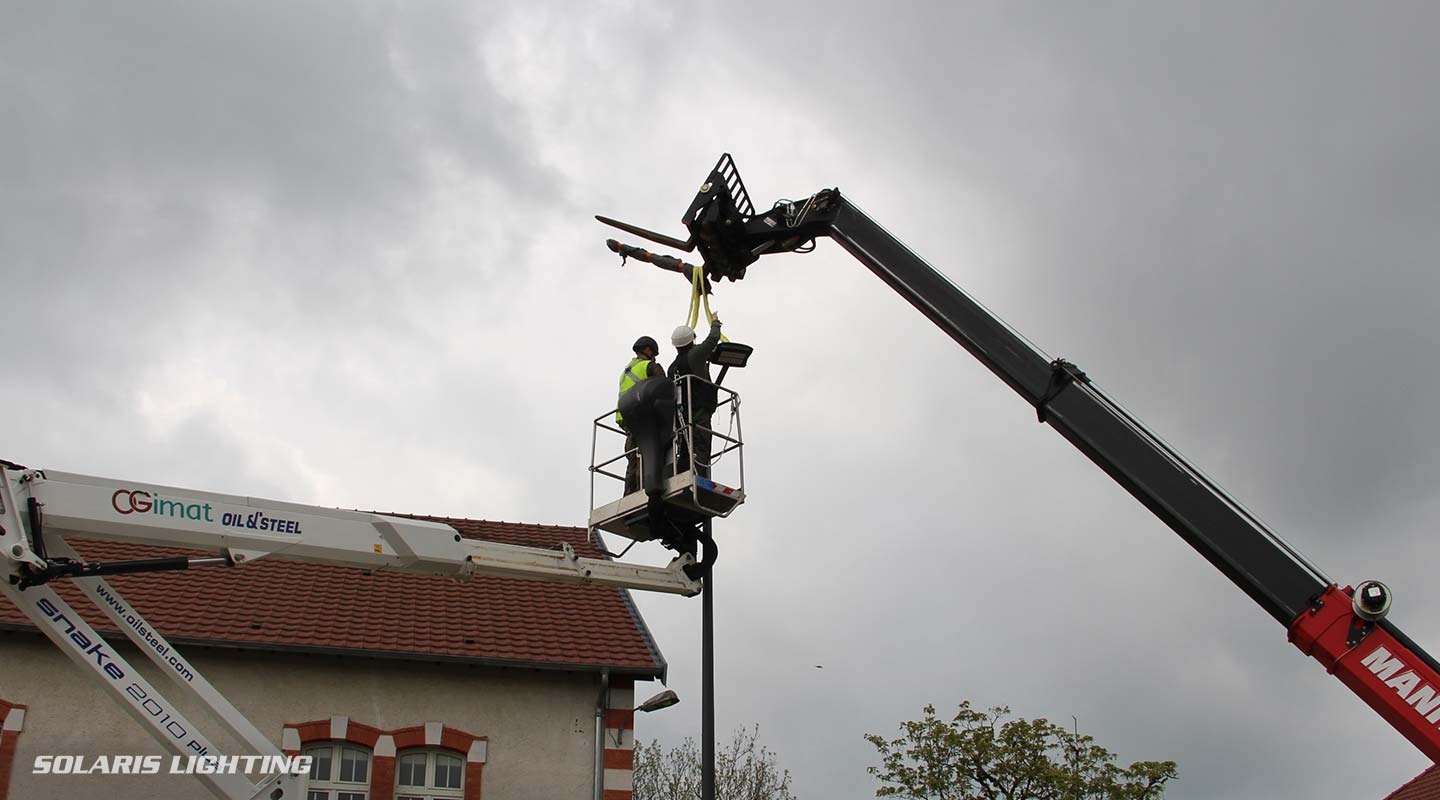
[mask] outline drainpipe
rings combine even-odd
[[[604,747],[605,713],[608,703],[608,693],[610,673],[608,668],[602,668],[600,675],[600,689],[595,708],[595,741],[594,760],[593,800],[603,800],[604,768]]]

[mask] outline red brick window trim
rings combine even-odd
[[[19,736],[22,730],[27,706],[0,699],[0,800],[8,800],[14,758]]]
[[[363,746],[372,752],[369,800],[395,800],[397,753],[404,750],[446,751],[464,761],[463,800],[480,800],[483,767],[487,758],[488,738],[436,723],[385,730],[337,716],[329,719],[285,724],[283,747],[287,755],[299,755],[303,748],[328,742],[350,743]]]
[[[314,798],[328,800],[367,798],[371,796],[370,792],[374,770],[374,759],[371,751],[352,742],[328,740],[318,743],[305,745],[301,753],[313,757],[309,795]]]

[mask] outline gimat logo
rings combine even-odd
[[[208,522],[214,522],[212,504],[169,499],[143,490],[136,490],[121,488],[112,493],[112,507],[118,514],[127,515],[138,513],[150,514]]]
[[[119,514],[146,513],[151,511],[153,507],[152,497],[149,492],[137,490],[119,489],[112,496],[112,506]]]

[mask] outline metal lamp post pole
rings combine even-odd
[[[714,546],[710,521],[707,517],[702,524],[702,541],[705,547],[705,562],[702,604],[702,800],[715,800],[714,684],[713,615],[713,578]]]

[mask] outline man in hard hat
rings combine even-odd
[[[659,352],[658,344],[651,336],[640,336],[631,347],[635,355],[626,366],[620,378],[617,408],[628,405],[627,397],[633,393],[647,380],[658,378],[663,381],[666,373],[656,359]],[[616,410],[616,422],[627,434],[624,447],[626,451],[625,494],[629,494],[640,489],[640,456],[636,449],[635,436],[620,410]]]
[[[716,315],[712,319],[709,334],[700,344],[695,344],[696,332],[687,325],[678,326],[672,334],[671,341],[678,351],[669,371],[670,377],[682,387],[679,407],[683,416],[688,414],[687,422],[693,447],[693,458],[696,475],[709,477],[712,439],[711,420],[718,401],[718,392],[711,380],[709,360],[721,338],[721,322]],[[690,468],[691,454],[687,450],[685,442],[682,438],[677,444],[677,473]],[[682,378],[688,376],[695,376],[687,381]]]

